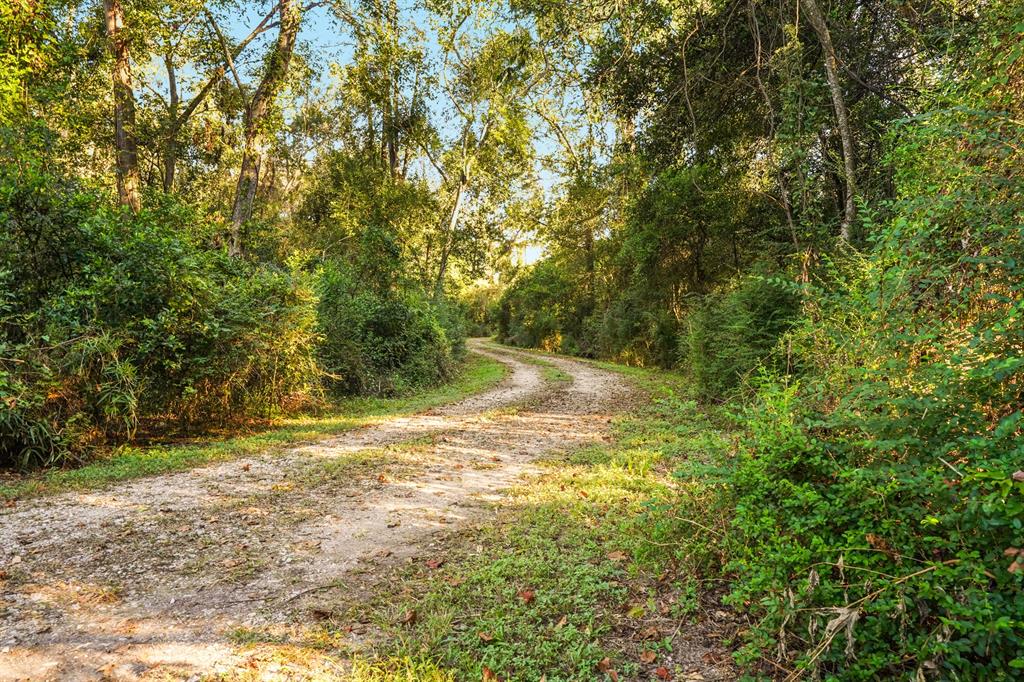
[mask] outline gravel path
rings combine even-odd
[[[27,502],[0,513],[0,680],[95,680],[177,679],[229,668],[239,662],[229,634],[235,629],[293,622],[306,595],[331,585],[344,589],[347,575],[372,569],[382,556],[393,562],[416,555],[438,537],[486,514],[489,503],[523,474],[534,470],[530,462],[544,452],[581,446],[605,437],[610,415],[623,408],[631,392],[617,374],[562,358],[544,359],[572,378],[571,382],[545,382],[541,367],[521,354],[474,339],[470,350],[506,363],[512,372],[498,387],[449,406],[418,415],[390,419],[373,426],[285,452],[138,480],[87,493],[70,493]]]

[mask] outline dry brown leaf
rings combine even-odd
[[[534,591],[530,589],[523,589],[518,592],[517,595],[524,603],[529,604],[534,601],[535,597]]]
[[[600,672],[608,672],[611,668],[611,661],[609,657],[605,657],[598,663],[597,667]]]
[[[399,622],[404,625],[411,625],[415,623],[417,616],[416,612],[413,610],[407,610],[400,619]]]
[[[666,668],[664,666],[660,666],[655,670],[655,674],[659,679],[664,680],[669,680],[673,679],[671,672]]]
[[[567,624],[567,618],[566,616],[562,616],[562,617],[556,624],[554,628],[559,629],[563,627]]]
[[[621,551],[613,551],[606,555],[607,559],[614,561],[623,561],[627,559],[627,555]]]
[[[654,651],[650,650],[646,650],[641,653],[639,657],[640,661],[646,664],[651,664],[657,659],[657,655]]]
[[[426,566],[431,569],[437,569],[445,563],[445,559],[430,559],[425,562]]]
[[[479,639],[486,643],[492,641],[496,638],[490,633],[485,631],[480,631],[476,634],[478,634]]]
[[[660,634],[658,629],[654,625],[638,632],[641,639],[653,639],[658,638]]]

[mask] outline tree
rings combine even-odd
[[[856,216],[855,193],[855,174],[854,143],[842,86],[839,80],[837,59],[830,32],[825,18],[818,6],[816,0],[798,0],[806,10],[808,18],[821,44],[825,71],[835,113],[836,124],[842,141],[845,190],[844,210],[840,230],[841,237],[845,242],[850,240],[852,227]]]
[[[301,22],[302,10],[298,0],[278,0],[277,6],[279,27],[278,38],[268,57],[263,76],[246,107],[244,119],[244,142],[242,159],[232,209],[228,247],[229,254],[239,258],[242,254],[241,227],[251,217],[253,202],[259,179],[261,150],[265,124],[264,120],[287,74]],[[240,89],[244,89],[230,58],[229,63]]]
[[[129,39],[125,32],[124,10],[120,0],[104,0],[105,23],[109,49],[114,60],[112,72],[114,103],[113,113],[115,130],[114,139],[116,154],[117,184],[120,203],[137,213],[141,207],[141,182],[138,164],[138,150],[136,138],[136,109],[132,81],[131,60]]]

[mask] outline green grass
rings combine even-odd
[[[117,481],[183,470],[206,464],[257,454],[342,433],[388,416],[413,413],[456,401],[495,385],[504,378],[507,368],[498,361],[470,354],[458,379],[446,384],[397,398],[351,398],[336,402],[329,414],[283,419],[267,431],[199,444],[137,447],[127,446],[112,450],[99,459],[77,468],[49,470],[0,482],[0,500],[22,499],[72,490],[94,489]]]
[[[673,643],[670,630],[640,641],[622,635],[691,616],[697,608],[701,569],[717,562],[713,522],[686,518],[682,513],[711,500],[714,477],[702,477],[729,457],[730,439],[723,422],[686,400],[682,378],[669,373],[601,364],[625,374],[651,396],[650,402],[613,423],[613,441],[554,457],[542,463],[544,472],[512,490],[494,522],[474,529],[452,545],[442,570],[409,569],[392,593],[382,595],[374,613],[390,644],[375,652],[378,671],[408,660],[422,661],[431,674],[406,680],[433,680],[447,672],[455,679],[482,679],[485,667],[504,680],[609,680],[598,668],[605,657],[621,679],[647,679],[670,653]],[[413,625],[401,625],[402,615],[412,609],[417,614]],[[639,658],[644,651],[653,651],[656,661],[645,663]]]

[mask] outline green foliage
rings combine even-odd
[[[790,339],[804,378],[767,381],[744,417],[749,433],[732,481],[736,507],[732,569],[736,575],[734,603],[751,604],[762,619],[748,641],[749,661],[774,650],[779,661],[838,679],[1015,679],[1024,665],[1024,572],[1016,559],[1024,540],[1024,484],[1021,407],[1024,402],[1024,329],[1022,325],[1024,204],[1019,172],[1024,134],[1008,120],[1021,109],[1020,97],[1003,99],[1005,79],[986,79],[948,95],[946,107],[906,124],[893,135],[891,156],[901,192],[882,223],[869,222],[871,250],[834,257]],[[1002,63],[1006,80],[1020,82],[1020,54],[1006,63],[998,39],[979,51],[979,64]],[[1021,27],[1019,8],[1005,25]]]
[[[447,310],[434,307],[423,297],[412,292],[396,293],[381,293],[365,286],[343,265],[328,261],[318,274],[317,288],[319,297],[318,328],[322,340],[318,350],[331,390],[342,393],[389,395],[417,386],[437,384],[450,378],[454,372],[457,355],[461,352],[463,337],[458,318]]]
[[[777,372],[787,372],[786,356],[776,348],[779,338],[790,328],[799,312],[800,296],[786,282],[753,275],[742,280],[732,288],[704,298],[687,318],[685,331],[681,339],[680,362],[692,379],[698,396],[705,400],[722,399],[749,380],[751,373],[764,368]]]
[[[315,307],[311,289],[299,275],[229,260],[219,251],[209,251],[179,227],[180,215],[157,208],[134,217],[109,209],[89,191],[45,175],[5,177],[0,185],[0,221],[8,248],[0,257],[8,294],[0,313],[0,384],[3,388],[2,425],[3,465],[53,464],[91,444],[129,438],[150,419],[171,420],[183,425],[233,418],[240,414],[266,415],[314,395],[319,373],[312,353]]]

